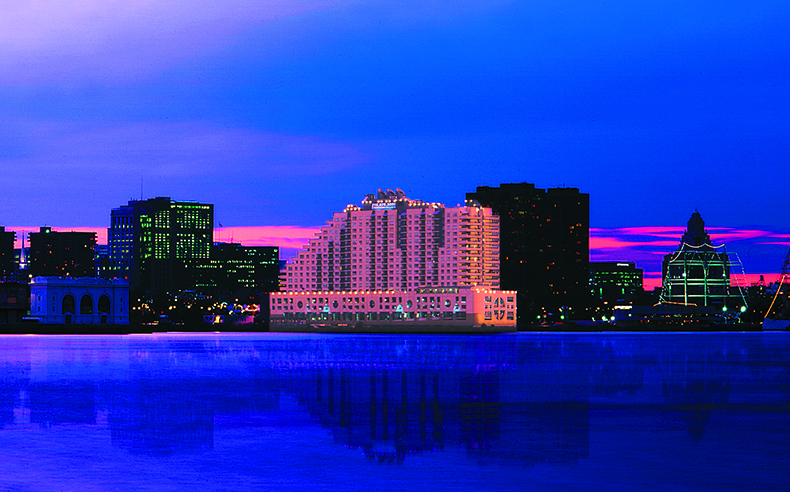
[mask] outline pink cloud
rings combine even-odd
[[[658,246],[665,247],[677,245],[677,241],[625,241],[619,238],[614,237],[596,236],[590,236],[590,248],[598,250],[603,249],[618,249],[645,246]]]
[[[276,246],[286,248],[301,248],[320,231],[320,227],[282,226],[239,226],[237,227],[228,227],[216,228],[214,232],[214,241],[219,242],[234,242],[252,246]]]
[[[685,229],[685,227],[668,227],[652,226],[650,227],[632,227],[609,229],[591,228],[591,234],[604,231],[615,231],[620,234],[629,236],[633,236],[637,235],[642,236],[671,237],[680,237]]]
[[[280,259],[289,259],[300,251],[319,231],[321,227],[285,226],[239,226],[231,227],[215,228],[214,237],[215,242],[234,242],[249,246],[276,246],[280,248]]]
[[[248,246],[275,246],[281,248],[281,259],[286,259],[306,245],[313,236],[319,231],[321,227],[285,226],[239,226],[231,227],[214,228],[214,242],[233,242]],[[97,244],[107,244],[107,228],[91,227],[51,227],[54,232],[92,232],[97,234]],[[29,245],[28,233],[38,232],[40,227],[33,227],[10,226],[5,229],[17,233],[15,247],[21,247],[22,236],[24,232],[26,245]]]
[[[647,290],[661,286],[661,266],[664,255],[673,252],[680,242],[685,227],[670,227],[650,226],[652,227],[605,228],[591,228],[590,247],[590,261],[635,261],[638,267],[644,270],[644,286]],[[759,257],[756,245],[779,245],[786,246],[787,242],[776,241],[775,238],[785,238],[786,234],[758,229],[708,228],[713,244],[726,244],[727,250],[736,262],[740,259],[738,253],[751,260],[753,268],[764,271],[767,263],[769,269],[774,260],[778,269],[780,259],[772,260]],[[760,273],[747,273],[738,271],[733,272],[734,281],[747,285],[758,282]],[[763,274],[766,282],[775,281],[776,273]],[[750,257],[751,250],[755,253]]]
[[[664,255],[675,250],[684,229],[656,227],[591,229],[590,246],[590,261],[635,261],[644,272],[644,288],[650,290],[661,285],[661,264]],[[280,259],[288,259],[304,247],[320,230],[320,226],[237,226],[216,228],[214,232],[214,240],[218,242],[234,242],[252,246],[275,246],[281,248]],[[786,246],[788,242],[776,241],[760,241],[760,238],[772,238],[787,237],[782,233],[752,229],[739,230],[719,228],[710,230],[715,238],[722,240],[727,239],[727,250],[732,251],[731,244],[762,245],[777,245]],[[761,274],[766,282],[772,282],[776,280],[781,259],[776,259],[777,270],[766,273],[750,273],[735,272],[733,280],[747,286],[758,282]],[[107,244],[107,228],[91,227],[52,227],[56,231],[96,232],[99,244]],[[6,230],[17,232],[17,248],[20,244],[22,233],[38,232],[39,227],[6,227]],[[662,237],[673,229],[677,229],[677,239],[670,241]]]

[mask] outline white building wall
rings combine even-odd
[[[39,319],[41,323],[54,324],[129,324],[129,286],[128,281],[121,279],[114,279],[59,277],[34,277],[31,282],[31,316]],[[73,312],[64,312],[63,299],[70,295],[74,298],[74,307]],[[81,305],[82,299],[87,296],[90,301],[89,313],[81,313]],[[109,309],[100,311],[99,307],[101,297],[106,295],[109,300]]]

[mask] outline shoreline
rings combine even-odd
[[[632,326],[619,328],[615,325],[597,326],[567,324],[548,326],[531,326],[517,329],[493,329],[489,327],[478,328],[474,327],[449,327],[427,326],[408,330],[398,326],[364,327],[365,328],[346,327],[308,326],[272,327],[262,324],[220,325],[196,324],[174,325],[149,325],[131,324],[127,325],[55,324],[16,323],[12,324],[0,324],[0,334],[17,335],[118,335],[170,333],[274,333],[339,334],[468,334],[473,335],[519,333],[609,333],[628,332],[632,333],[683,332],[691,333],[720,332],[762,332],[762,326],[758,323],[748,323],[725,325],[696,326],[692,329],[684,329],[682,325],[651,325],[645,329],[636,329]]]

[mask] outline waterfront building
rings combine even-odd
[[[112,279],[61,277],[35,277],[30,281],[31,316],[38,319],[40,323],[51,324],[129,324],[128,310],[129,302],[129,283],[124,279]]]
[[[132,199],[128,204],[112,210],[108,239],[110,266],[113,276],[129,280],[132,289],[142,289],[151,293],[168,292],[193,288],[194,279],[193,274],[188,267],[198,261],[208,262],[213,238],[213,205],[187,201],[175,201],[166,196],[137,201]]]
[[[662,265],[662,285],[661,302],[666,303],[681,304],[687,306],[726,308],[745,306],[744,294],[741,288],[731,283],[731,260],[723,245],[713,246],[701,215],[695,211],[687,223],[687,227],[675,252],[665,255]]]
[[[272,323],[281,331],[310,331],[304,327],[313,326],[330,332],[332,328],[363,329],[373,327],[395,331],[462,331],[479,327],[489,327],[497,331],[514,331],[516,321],[516,291],[503,291],[486,287],[468,286],[450,287],[418,288],[410,290],[299,291],[278,292],[270,295],[270,315]]]
[[[30,258],[29,273],[33,276],[56,276],[91,277],[95,275],[95,262],[94,255],[96,243],[96,234],[88,232],[53,232],[50,227],[41,227],[38,233],[29,233],[30,244],[29,251]]]
[[[632,304],[643,292],[643,270],[636,268],[635,262],[623,261],[625,262],[590,262],[589,266],[590,276],[590,288],[594,297],[611,305],[618,304]]]
[[[6,231],[4,226],[0,226],[0,276],[4,276],[16,270],[15,265],[15,253],[14,246],[16,235],[14,231]]]
[[[408,289],[427,287],[480,286],[499,288],[499,219],[491,210],[471,201],[463,206],[447,208],[441,204],[408,199],[402,191],[378,191],[378,195],[368,194],[359,206],[349,204],[343,212],[336,213],[302,251],[287,264],[285,271],[285,289],[292,291],[322,291]]]
[[[271,318],[273,322],[326,322],[377,325],[415,321],[449,326],[454,323],[515,326],[515,292],[499,292],[499,219],[491,210],[470,199],[462,206],[453,207],[407,198],[401,190],[380,191],[366,195],[360,206],[348,205],[343,212],[335,213],[332,218],[286,266],[283,273],[284,292],[270,295]]]
[[[210,258],[208,262],[200,260],[194,261],[195,281],[195,290],[207,294],[228,294],[243,290],[258,292],[274,292],[279,290],[280,274],[279,248],[268,246],[243,246],[237,243],[214,243],[210,252]]]
[[[501,288],[518,291],[519,321],[531,325],[537,317],[559,312],[578,313],[587,307],[589,296],[589,195],[574,188],[559,188],[539,189],[528,183],[505,183],[498,187],[478,186],[476,192],[467,193],[467,199],[475,200],[499,216],[500,240],[499,256]]]

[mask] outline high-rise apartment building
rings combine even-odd
[[[4,226],[0,226],[0,277],[12,273],[15,269],[15,255],[14,246],[16,235],[14,231],[6,231]]]
[[[269,305],[273,329],[305,331],[316,325],[323,330],[373,327],[384,330],[407,331],[419,330],[450,331],[477,329],[512,331],[515,327],[516,302],[515,292],[499,291],[499,219],[491,210],[469,199],[464,206],[452,207],[407,198],[401,190],[380,191],[367,195],[360,205],[348,205],[343,212],[335,213],[332,218],[286,266],[283,273],[284,289],[270,296]]]
[[[335,213],[332,218],[297,256],[288,263],[285,272],[285,290],[336,291],[359,289],[413,289],[422,287],[475,286],[499,287],[499,219],[491,210],[470,201],[464,206],[447,208],[442,204],[410,199],[401,190],[368,194],[359,206],[349,204],[343,212]]]
[[[523,323],[533,323],[537,317],[550,313],[579,311],[586,307],[589,297],[589,196],[575,188],[562,188],[536,189],[533,183],[507,183],[497,187],[479,186],[476,192],[467,193],[467,199],[475,200],[499,216],[501,285],[503,289],[518,290],[519,320]]]
[[[134,201],[111,211],[111,225],[108,231],[108,242],[111,267],[114,276],[129,279],[132,289],[142,289],[152,293],[191,289],[193,285],[193,275],[187,264],[199,259],[208,262],[213,238],[213,205],[187,201],[175,201],[167,197],[158,197],[153,199]]]
[[[85,232],[53,232],[50,227],[41,227],[38,233],[29,233],[30,244],[29,253],[30,257],[29,272],[33,277],[46,276],[95,277],[95,265],[94,254],[96,243],[96,234]]]

